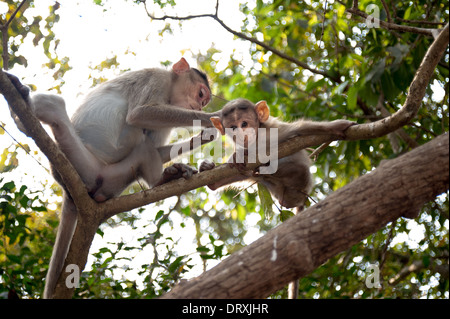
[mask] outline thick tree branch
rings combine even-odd
[[[331,257],[359,242],[382,227],[402,216],[411,218],[416,217],[423,205],[449,188],[449,135],[444,134],[402,156],[386,162],[374,171],[363,176],[331,194],[324,200],[283,223],[255,242],[225,259],[218,265],[194,279],[178,286],[168,293],[162,298],[264,298],[283,287],[291,281],[307,275]]]

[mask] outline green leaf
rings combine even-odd
[[[308,82],[305,89],[306,92],[310,92],[316,88],[318,87],[322,87],[326,85],[326,81],[325,78],[320,79],[322,80],[314,81],[308,81]]]
[[[96,232],[96,233],[102,237],[103,239],[104,233],[99,227]]]
[[[155,217],[155,221],[159,220],[164,214],[164,212],[165,211],[162,210],[158,211],[158,212]]]
[[[377,81],[380,79],[384,72],[386,67],[386,59],[384,58],[374,64],[372,68],[365,76],[365,82],[368,83],[372,82]]]
[[[280,214],[280,220],[283,222],[292,217],[296,215],[291,211],[287,210],[282,210]]]
[[[406,10],[404,15],[403,19],[407,20],[410,19],[411,13],[411,11],[413,7],[411,4]]]
[[[343,93],[349,82],[350,81],[345,81],[333,89],[334,92],[332,92],[336,95],[341,95]]]
[[[356,86],[351,86],[348,91],[347,94],[347,101],[348,107],[350,110],[354,110],[356,107],[357,100],[358,90]]]
[[[273,202],[274,204],[272,197],[270,193],[266,187],[260,183],[258,183],[258,194],[260,198],[261,204],[261,209],[264,214],[262,217],[268,220],[271,220],[274,214],[272,208]]]
[[[7,258],[11,261],[18,264],[21,264],[22,258],[22,256],[19,256],[7,254]]]
[[[3,185],[1,189],[6,191],[8,192],[12,192],[15,187],[15,183],[12,181],[10,182],[8,182]]]
[[[204,246],[201,246],[196,248],[197,252],[201,252],[206,253],[204,252],[209,252],[209,249],[208,248]]]
[[[430,256],[427,256],[427,255],[423,257],[422,260],[425,267],[426,268],[428,268],[430,264]]]

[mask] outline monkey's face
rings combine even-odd
[[[246,111],[237,109],[236,111],[227,115],[223,120],[223,125],[225,129],[225,134],[232,138],[235,144],[246,149],[252,144],[256,143],[259,125],[259,122],[256,114],[250,109],[244,110]]]
[[[194,74],[193,76],[190,72],[195,72],[192,70],[188,71],[179,75],[174,83],[173,82],[170,100],[170,104],[191,110],[197,110],[199,111],[210,102],[211,96],[210,90],[203,80]]]

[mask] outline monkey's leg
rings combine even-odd
[[[93,197],[96,201],[101,202],[113,197],[117,196],[130,184],[134,181],[140,178],[144,179],[149,186],[155,185],[160,178],[163,170],[163,163],[158,151],[154,146],[150,139],[146,138],[142,143],[138,144],[128,156],[119,162],[106,165],[101,169],[96,177],[98,188],[93,191]]]
[[[36,115],[39,120],[49,125],[60,148],[65,154],[79,174],[89,190],[94,188],[96,184],[95,178],[103,165],[85,146],[77,135],[73,126],[66,112],[64,100],[60,97],[55,95],[38,94],[33,97],[32,102],[34,106]]]
[[[53,293],[58,279],[62,271],[62,269],[75,229],[77,221],[77,210],[71,198],[64,192],[60,223],[58,229],[56,240],[53,249],[52,255],[47,274],[43,298],[52,298]]]
[[[347,120],[336,120],[331,122],[322,122],[304,121],[300,121],[298,126],[296,130],[296,134],[301,135],[327,134],[333,134],[342,138],[346,137],[344,131],[349,127],[357,124]]]

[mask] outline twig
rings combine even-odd
[[[5,24],[3,25],[0,24],[0,31],[2,35],[2,47],[3,69],[8,70],[9,59],[8,40],[9,39],[8,30],[10,23],[12,22],[19,11],[27,1],[28,0],[23,0],[20,4]]]
[[[392,20],[389,9],[385,1],[383,0],[381,0],[381,1],[386,13],[388,22],[391,23],[392,23]]]
[[[427,36],[434,37],[437,31],[438,34],[440,30],[434,29],[430,29],[414,27],[401,25],[384,21],[381,20],[375,17],[372,17],[375,21],[379,23],[382,27],[388,30],[391,30],[405,32],[409,32],[418,34],[422,34]],[[360,16],[361,17],[366,19],[370,16],[368,14],[354,7],[353,7],[349,9],[346,9],[346,11],[354,15]]]
[[[309,157],[313,159],[313,161],[316,161],[318,156],[325,148],[329,146],[331,142],[326,142],[328,143],[324,143],[321,145],[310,154]]]
[[[243,33],[235,31],[226,25],[218,16],[218,2],[217,0],[216,10],[215,14],[208,14],[190,15],[182,17],[176,16],[165,15],[161,17],[157,17],[149,12],[145,2],[145,9],[147,14],[151,19],[156,20],[163,21],[167,19],[177,20],[180,21],[193,19],[198,18],[211,18],[217,22],[226,30],[236,36],[240,38],[251,42],[258,45],[267,50],[284,59],[294,63],[299,66],[313,73],[321,75],[337,83],[340,83],[340,79],[332,75],[325,71],[315,69],[311,67],[306,63],[301,61],[262,42],[254,38],[248,36]]]
[[[380,273],[384,265],[386,258],[386,253],[389,246],[392,240],[394,231],[397,223],[397,220],[395,220],[392,224],[383,250],[381,256],[381,261],[379,267]]]
[[[0,124],[0,128],[2,128],[11,138],[14,142],[18,145],[34,160],[43,168],[47,171],[46,172],[50,174],[50,170],[47,168],[40,162],[18,141],[10,134],[2,124]]]

